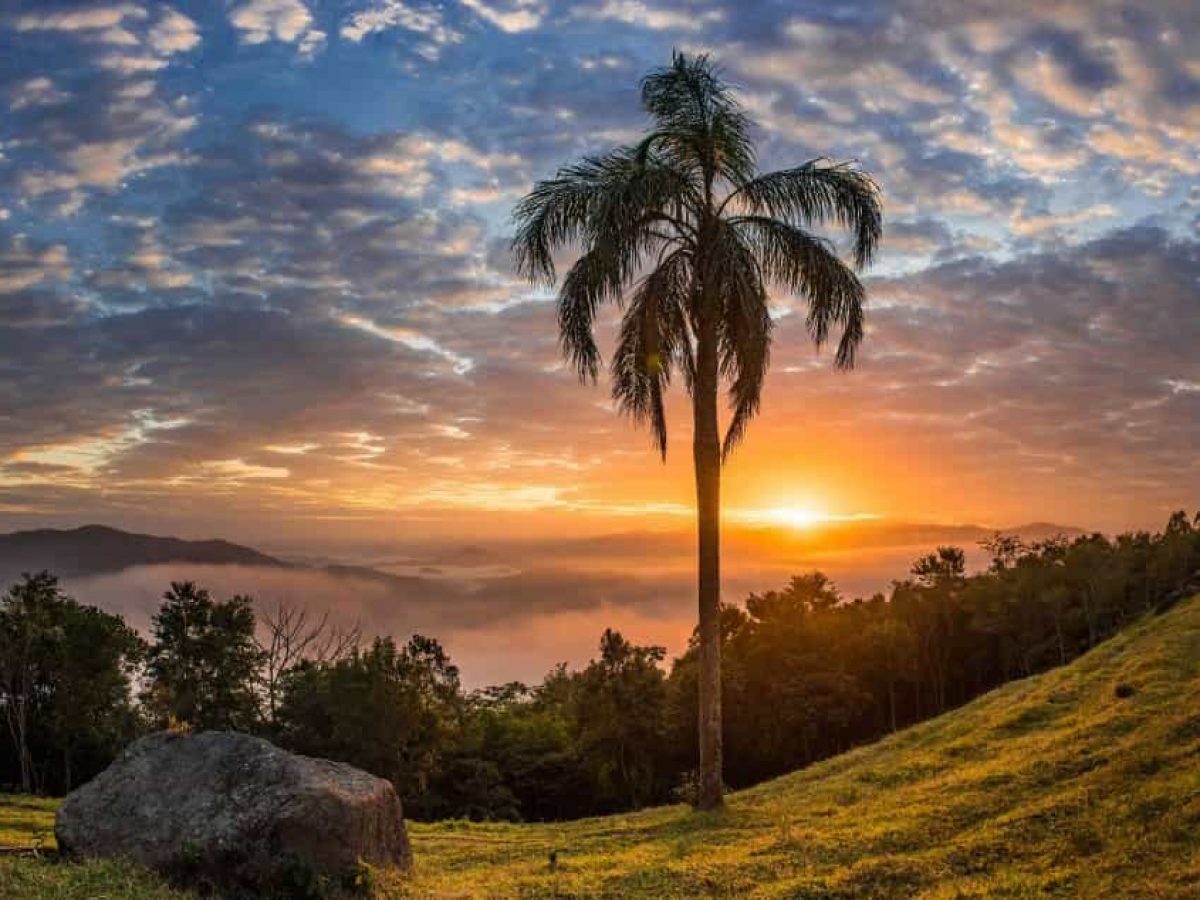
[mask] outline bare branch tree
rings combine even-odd
[[[304,660],[326,663],[334,662],[348,655],[361,644],[361,627],[357,624],[350,628],[330,624],[330,612],[324,612],[319,619],[314,619],[307,608],[295,606],[280,598],[273,609],[262,612],[260,634],[257,641],[265,656],[262,684],[266,707],[266,719],[271,722],[275,720],[282,680],[286,673]]]

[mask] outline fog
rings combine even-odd
[[[146,633],[170,581],[193,580],[220,598],[250,594],[261,612],[282,604],[305,609],[343,628],[359,626],[365,638],[388,634],[403,642],[414,632],[438,638],[445,646],[469,688],[512,680],[537,682],[559,661],[578,667],[594,656],[602,630],[613,627],[637,643],[663,645],[671,657],[684,651],[695,620],[694,580],[690,541],[682,536],[660,539],[613,539],[602,554],[573,552],[560,545],[504,550],[504,566],[485,554],[472,565],[445,565],[446,552],[428,562],[378,559],[374,574],[334,574],[317,567],[278,568],[176,564],[136,567],[119,573],[71,580],[64,586],[80,600],[123,615],[131,625]],[[726,602],[742,602],[748,594],[782,587],[790,576],[819,568],[830,576],[848,597],[870,594],[905,574],[913,559],[930,546],[868,547],[830,552],[785,552],[732,541],[726,554],[723,583]],[[969,552],[972,567],[982,564],[980,553]]]

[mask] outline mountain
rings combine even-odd
[[[886,519],[852,519],[823,522],[801,529],[778,525],[755,526],[743,525],[727,529],[731,540],[771,540],[779,545],[800,549],[844,550],[913,547],[933,548],[942,545],[953,545],[970,550],[999,533],[1016,536],[1026,543],[1032,543],[1059,536],[1074,538],[1085,533],[1076,527],[1041,522],[1002,527],[995,527],[966,524],[925,523]]]
[[[68,530],[45,529],[21,531],[0,535],[0,584],[9,584],[22,573],[47,569],[63,578],[80,577],[118,572],[131,567],[174,562],[279,567],[287,567],[287,563],[247,547],[221,540],[195,541],[126,532],[101,525],[88,525]]]
[[[23,573],[47,569],[66,580],[112,574],[136,567],[170,563],[232,565],[320,573],[336,578],[371,581],[382,588],[402,595],[439,593],[448,582],[497,578],[496,569],[511,569],[512,573],[538,571],[559,573],[579,570],[611,574],[615,569],[633,574],[650,562],[656,571],[689,571],[694,564],[694,538],[689,526],[668,531],[612,533],[585,538],[498,539],[486,545],[410,547],[410,556],[401,567],[384,563],[345,564],[326,558],[287,561],[223,539],[198,541],[133,533],[95,524],[69,530],[41,529],[0,534],[0,586],[11,583]],[[725,528],[724,543],[730,572],[753,572],[757,583],[767,570],[820,568],[853,593],[878,582],[874,591],[904,571],[905,561],[883,551],[917,548],[927,552],[940,544],[956,544],[971,550],[995,530],[973,525],[935,525],[884,520],[829,521],[803,529],[730,523]],[[1032,542],[1055,534],[1078,535],[1080,530],[1052,524],[1033,524],[1005,530]],[[863,551],[837,560],[829,554]]]
[[[919,547],[928,552],[945,543],[972,550],[998,532],[1014,535],[1029,543],[1060,535],[1072,538],[1085,533],[1080,528],[1050,523],[1029,523],[1009,527],[911,522],[889,519],[833,519],[804,527],[731,521],[723,524],[722,547],[741,559],[773,554],[787,558],[788,554]],[[572,560],[655,559],[680,558],[691,559],[695,551],[692,523],[685,521],[672,530],[618,532],[585,537],[502,539],[491,542],[489,551],[502,560],[519,565],[537,559]]]

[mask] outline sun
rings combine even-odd
[[[764,511],[763,519],[772,523],[799,529],[811,528],[826,521],[828,517],[823,513],[811,507],[787,506],[772,508]]]

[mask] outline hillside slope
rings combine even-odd
[[[418,871],[412,880],[380,875],[380,895],[403,897],[665,897],[732,896],[811,898],[910,897],[1200,897],[1200,597],[1124,632],[1063,669],[1006,686],[955,712],[786,777],[734,794],[722,813],[697,815],[679,806],[565,824],[519,825],[448,823],[411,826]],[[69,897],[76,880],[135,876],[107,867],[47,867],[34,861],[0,861],[0,896],[17,897],[54,889]],[[559,852],[555,869],[547,863],[551,849]]]
[[[521,826],[444,824],[414,827],[418,877],[410,887],[412,895],[528,895],[836,897],[1082,896],[1200,897],[1200,597],[1132,628],[1063,669],[1008,685],[956,711],[880,742],[732,796],[726,812],[706,817],[675,807],[563,825]],[[558,872],[548,871],[547,854],[559,850]]]

